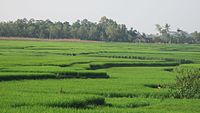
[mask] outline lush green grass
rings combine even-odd
[[[15,112],[19,113],[23,112],[36,113],[34,112],[40,113],[44,112],[53,113],[57,112],[60,113],[72,112],[73,113],[97,113],[101,112],[106,113],[141,113],[139,112],[146,113],[156,113],[154,112],[163,113],[199,113],[200,109],[199,108],[199,104],[200,104],[199,100],[193,100],[181,99],[183,100],[171,99],[161,100],[157,99],[141,98],[108,98],[110,99],[106,99],[106,102],[110,104],[112,104],[112,106],[107,105],[95,106],[94,108],[90,109],[89,108],[85,109],[66,108],[58,107],[37,106],[30,106],[12,107],[9,109],[5,109],[5,107],[0,111],[10,113]]]
[[[1,104],[0,108],[9,107],[14,107],[31,106],[40,106],[55,107],[59,107],[66,108],[71,107],[80,108],[89,107],[89,105],[103,105],[105,104],[105,100],[103,97],[92,95],[76,94],[72,95],[70,94],[66,94],[60,90],[60,92],[54,94],[48,93],[28,93],[10,92],[6,92],[2,93],[1,102],[5,104]]]
[[[199,73],[200,65],[200,45],[178,45],[156,44],[142,44],[120,43],[111,43],[97,42],[93,43],[81,42],[44,42],[22,41],[6,41],[0,40],[0,112],[20,113],[33,112],[86,112],[94,113],[105,112],[109,113],[124,112],[144,112],[151,113],[153,112],[164,113],[168,112],[173,113],[178,113],[182,112],[189,113],[200,113],[200,103],[198,99],[174,99],[169,97],[168,86],[174,83],[176,78],[176,74]],[[161,85],[161,89],[157,87]]]

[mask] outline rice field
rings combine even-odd
[[[68,112],[77,113],[132,113],[190,113],[200,113],[200,103],[199,99],[177,99],[169,96],[169,86],[174,83],[177,75],[200,74],[200,45],[176,44],[151,44],[99,42],[55,42],[7,40],[0,40],[0,113],[64,113]]]

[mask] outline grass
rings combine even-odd
[[[169,90],[168,86],[175,83],[176,75],[178,74],[199,73],[200,65],[200,45],[194,45],[142,44],[120,43],[111,43],[97,42],[93,43],[85,42],[52,42],[24,41],[0,40],[0,112],[12,113],[15,112],[24,113],[47,112],[52,113],[57,112],[92,113],[107,112],[111,113],[118,112],[126,112],[164,113],[168,112],[173,113],[200,113],[199,104],[200,106],[199,99],[175,99],[169,97]]]
[[[59,91],[61,92],[53,94],[39,93],[38,94],[32,93],[21,93],[13,92],[8,94],[8,91],[5,95],[5,92],[1,94],[1,102],[5,104],[1,104],[0,108],[10,107],[14,108],[28,106],[40,106],[53,107],[70,108],[70,107],[75,108],[82,108],[89,107],[93,105],[103,105],[105,104],[105,100],[103,97],[92,95],[87,95],[81,94],[83,95],[76,94],[72,95],[68,94],[63,93],[65,92]],[[9,98],[8,96],[9,94]]]

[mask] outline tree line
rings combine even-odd
[[[199,43],[200,41],[200,32],[194,31],[196,32],[190,33],[190,34],[182,30],[178,29],[176,30],[178,31],[170,31],[170,25],[166,24],[165,26],[157,25],[156,26],[158,33],[156,34],[150,34],[141,33],[138,31],[132,28],[128,29],[125,24],[119,24],[115,21],[104,16],[105,17],[102,17],[98,23],[89,21],[87,19],[81,20],[83,21],[78,20],[75,22],[71,24],[68,22],[53,22],[49,20],[38,20],[32,19],[28,20],[26,19],[27,18],[15,20],[17,21],[0,22],[0,36],[3,37],[26,37],[37,38],[58,39],[70,38],[85,40],[107,41],[122,42],[132,42],[155,43]]]

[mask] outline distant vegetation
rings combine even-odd
[[[170,26],[171,25],[167,24],[163,26],[159,25],[156,25],[156,29],[158,30],[158,34],[150,34],[150,35],[143,33],[141,33],[133,28],[127,29],[126,25],[122,24],[119,24],[115,21],[106,17],[102,17],[98,23],[91,22],[86,19],[82,20],[83,21],[78,20],[72,24],[68,22],[53,22],[49,20],[36,20],[32,19],[28,20],[26,18],[24,19],[19,19],[15,21],[4,22],[0,22],[0,36],[3,37],[28,37],[37,38],[58,39],[71,38],[85,40],[107,41],[124,42],[133,42],[154,43],[200,43],[200,32],[196,31],[192,33],[188,33],[182,30],[178,29],[176,30],[178,31],[170,31]]]

